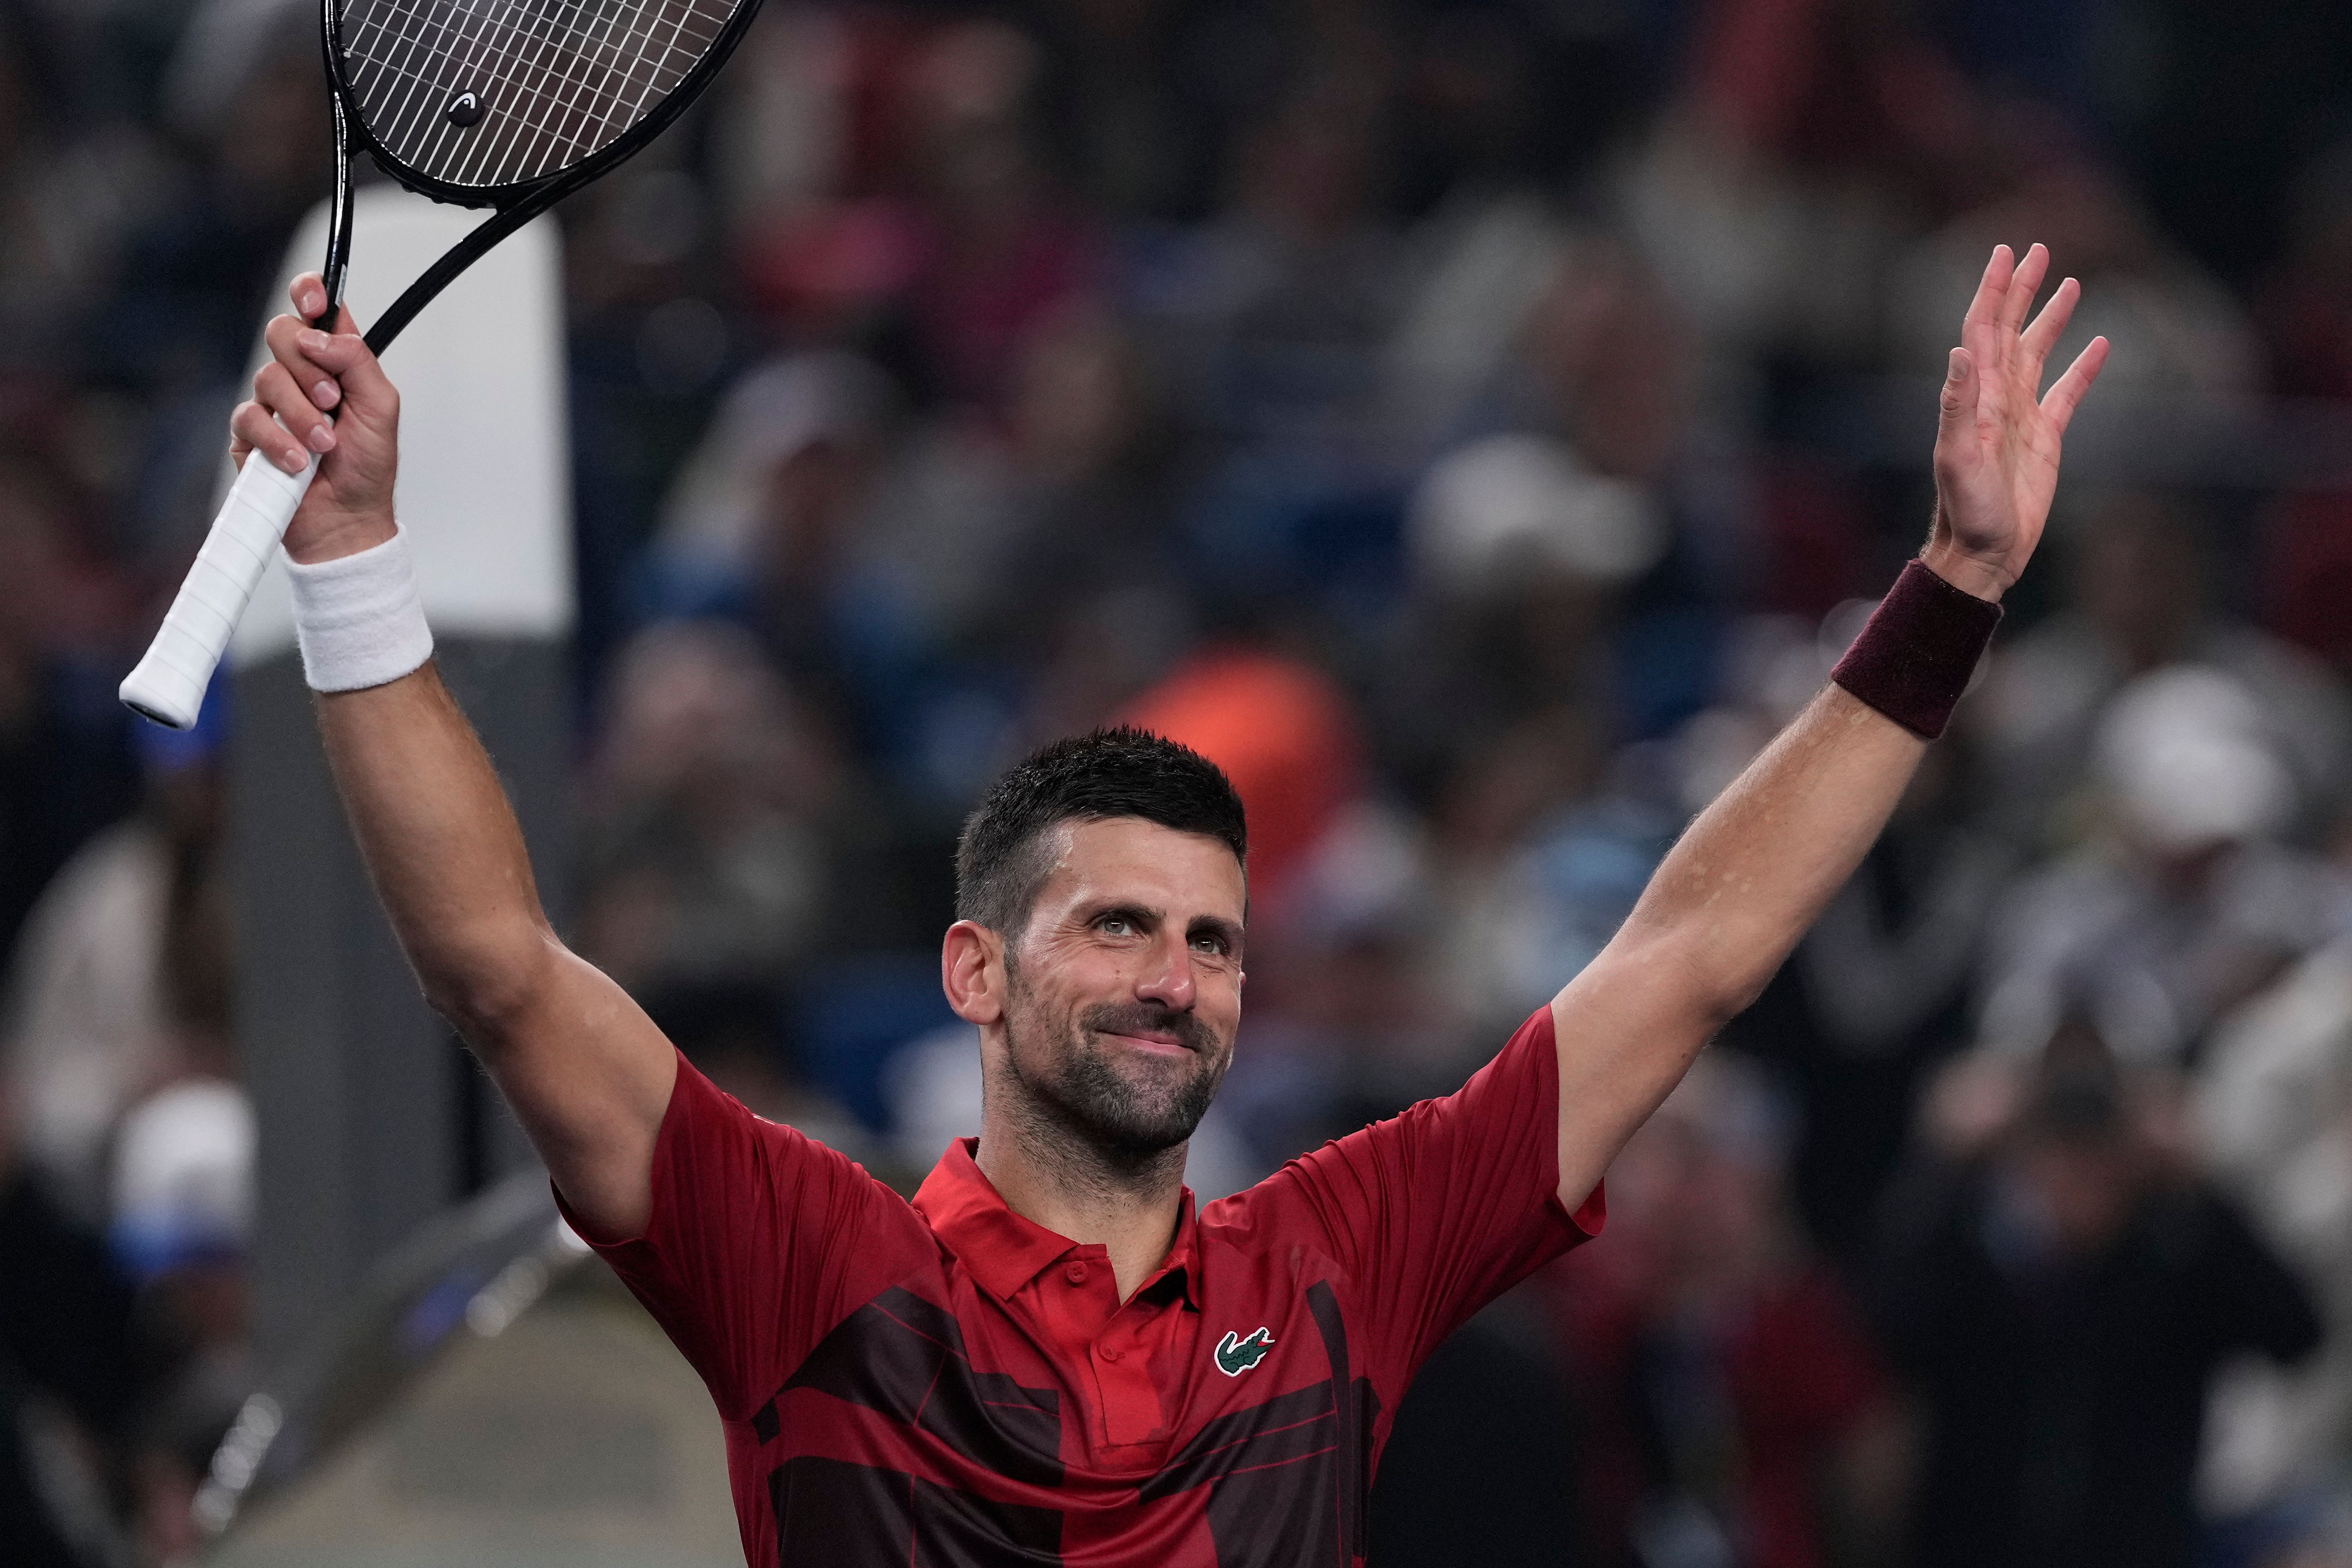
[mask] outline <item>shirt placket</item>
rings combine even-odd
[[[1148,1341],[1157,1313],[1170,1309],[1147,1303],[1139,1296],[1118,1311],[1094,1343],[1090,1359],[1097,1376],[1106,1445],[1118,1447],[1165,1441],[1166,1420],[1158,1384],[1152,1375]]]
[[[1157,1312],[1167,1309],[1146,1300],[1143,1292],[1123,1305],[1118,1301],[1115,1278],[1107,1257],[1091,1247],[1074,1249],[1053,1268],[1059,1285],[1054,1315],[1058,1339],[1090,1373],[1095,1398],[1095,1441],[1106,1447],[1146,1444],[1165,1439],[1165,1415],[1151,1370],[1149,1338]]]

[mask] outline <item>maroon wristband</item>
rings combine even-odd
[[[1951,585],[1916,559],[1909,563],[1832,674],[1832,679],[1859,700],[1926,740],[1934,741],[1943,732],[2001,617],[2002,608]]]

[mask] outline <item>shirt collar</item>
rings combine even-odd
[[[1081,1245],[1013,1211],[976,1163],[976,1137],[954,1140],[915,1194],[912,1205],[982,1286],[1001,1300],[1009,1300],[1047,1268]],[[1158,1294],[1172,1278],[1185,1300],[1198,1310],[1195,1197],[1188,1186],[1182,1192],[1178,1235],[1164,1263],[1138,1292],[1138,1298]]]

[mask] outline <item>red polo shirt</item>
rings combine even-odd
[[[643,1237],[598,1247],[702,1375],[726,1425],[735,1504],[749,1563],[881,1568],[1065,1563],[1103,1568],[1345,1568],[1363,1557],[1366,1498],[1392,1415],[1421,1362],[1447,1333],[1531,1270],[1601,1227],[1600,1191],[1571,1217],[1557,1200],[1557,1068],[1548,1007],[1462,1089],[1329,1144],[1196,1215],[1189,1190],[1169,1258],[1123,1305],[1103,1247],[1075,1243],[1012,1212],[973,1163],[971,1140],[952,1144],[910,1205],[834,1151],[751,1114],[683,1061],[655,1151],[652,1217]]]

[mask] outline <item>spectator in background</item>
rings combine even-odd
[[[794,973],[829,942],[856,939],[856,889],[837,886],[835,869],[861,832],[845,763],[824,721],[774,674],[745,633],[719,623],[675,623],[645,632],[617,658],[604,741],[590,771],[581,924],[583,949],[624,984],[642,993],[670,985],[730,982],[769,985]]]
[[[1777,1016],[1783,1031],[1771,1055],[1800,1082],[1809,1117],[1796,1163],[1801,1197],[1818,1242],[1843,1261],[1864,1254],[1877,1198],[1900,1161],[1910,1132],[1913,1106],[1932,1068],[1968,1041],[1973,995],[1994,910],[2023,864],[2016,847],[1984,826],[1979,779],[1965,736],[1949,735],[1929,752],[1885,832],[1800,947],[1795,963],[1781,980],[1801,991],[1800,1016]]]
[[[1719,0],[1679,9],[1685,31],[1666,99],[1639,139],[1608,165],[1607,196],[1622,226],[1702,331],[1702,374],[1709,401],[1734,408],[1757,392],[1753,380],[1766,365],[1790,362],[1813,369],[1852,363],[1868,354],[1871,322],[1845,305],[1869,295],[1923,202],[1943,196],[1922,129],[1967,96],[1950,71],[1928,82],[1874,7],[1799,1]],[[1982,156],[1973,140],[1949,162],[1966,163]]]
[[[1970,255],[1995,236],[2027,233],[2042,236],[2083,281],[2085,309],[2069,327],[2074,340],[2105,333],[2114,344],[2123,393],[2227,404],[2249,399],[2262,385],[2262,351],[2248,313],[2225,288],[2154,226],[2141,201],[2120,176],[2053,115],[2037,108],[1980,98],[1974,156],[1979,166],[1998,171],[1997,187],[1936,233],[1916,242],[1888,265],[1883,289],[1889,357],[1906,372],[1939,374],[1946,349],[1923,328],[1968,298],[1974,282]]]
[[[135,727],[146,784],[141,810],[85,844],[51,883],[29,920],[8,975],[0,1072],[12,1085],[26,1115],[20,1147],[59,1200],[85,1224],[102,1224],[110,1212],[106,1161],[122,1115],[152,1091],[188,1074],[233,1077],[227,1058],[229,937],[220,842],[223,827],[220,747],[225,738],[225,709],[217,687],[204,707],[196,729],[183,734],[143,723]]]
[[[251,1290],[256,1130],[252,1108],[241,1087],[217,1075],[192,1075],[155,1091],[125,1115],[115,1143],[109,1243],[118,1261],[139,1288],[144,1394],[134,1437],[132,1495],[139,1562],[159,1567],[190,1561],[203,1539],[192,1510],[214,1454],[258,1379],[251,1356]]]
[[[1985,747],[1989,798],[1999,811],[1999,825],[2032,854],[2071,843],[2081,830],[2069,817],[2070,790],[2086,776],[2096,715],[2126,681],[2174,663],[2210,665],[2241,684],[2261,710],[2262,722],[2298,792],[2296,819],[2283,826],[2301,830],[2328,821],[2343,795],[2351,731],[2343,690],[2306,656],[2217,608],[2201,522],[2183,497],[2128,493],[2112,497],[2094,511],[2074,544],[2066,603],[2039,625],[1996,650],[1992,668],[1966,721]]]
[[[1403,300],[1401,239],[1378,205],[1382,79],[1360,32],[1349,37],[1318,40],[1324,49],[1301,64],[1292,79],[1244,108],[1224,176],[1223,205],[1214,218],[1172,246],[1143,284],[1139,305],[1185,373],[1187,391],[1201,401],[1213,426],[1243,437],[1276,437],[1262,454],[1270,460],[1305,468],[1344,457],[1378,460],[1349,419],[1375,385],[1376,353],[1393,332]],[[1339,34],[1353,31],[1336,9],[1327,19]]]
[[[22,1104],[0,1078],[0,1531],[13,1568],[101,1568],[119,1560],[124,1543],[110,1502],[128,1483],[131,1428],[140,1385],[133,1294],[94,1231],[58,1208],[21,1155]]]
[[[94,548],[93,506],[59,463],[14,438],[0,438],[0,582],[11,586],[0,606],[0,952],[12,950],[28,913],[48,881],[87,836],[120,817],[134,802],[136,778],[125,724],[111,691],[104,637],[110,630],[112,585]]]
[[[1644,1568],[1811,1568],[1836,1561],[1885,1562],[1894,1543],[1905,1457],[1885,1372],[1836,1277],[1807,1253],[1787,1200],[1790,1110],[1752,1060],[1718,1049],[1705,1054],[1611,1170],[1611,1247],[1559,1263],[1549,1272],[1582,1432],[1576,1483],[1592,1563]]]
[[[984,645],[1033,666],[1045,662],[1040,623],[1049,627],[1111,595],[1125,603],[1129,622],[1188,616],[1172,513],[1186,487],[1184,437],[1130,330],[1100,304],[1084,300],[1035,321],[1020,346],[1000,442],[994,443],[995,481],[1006,516],[1003,544],[986,586],[991,602],[977,616]],[[1112,689],[1074,710],[1065,698],[1051,727],[1054,734],[1085,729],[1133,691]],[[1161,601],[1156,611],[1137,602]]]
[[[2352,618],[2342,614],[2342,606],[2352,600],[2352,489],[2317,489],[2289,492],[2273,501],[2261,525],[2259,595],[2265,626],[2286,643],[2325,663],[2339,689],[2352,673]]]
[[[864,716],[855,574],[864,563],[863,533],[889,466],[898,394],[887,376],[866,360],[845,353],[821,352],[775,360],[749,372],[731,387],[669,489],[658,533],[640,566],[639,615],[646,620],[723,616],[753,629],[777,668],[831,707],[837,721],[852,725]]]
[[[2303,1366],[2286,1370],[2251,1359],[2228,1370],[2215,1393],[2200,1500],[2229,1528],[2232,1560],[2260,1563],[2296,1547],[2332,1549],[2328,1563],[2352,1558],[2352,945],[2339,939],[2221,1023],[2198,1074],[2193,1104],[2201,1146],[2219,1180],[2248,1210],[2271,1245],[2294,1262],[2313,1289],[2329,1331],[2324,1352]]]
[[[729,129],[732,218],[740,267],[756,301],[793,340],[867,349],[884,361],[921,407],[1001,413],[1022,339],[1038,320],[1098,289],[1108,260],[1093,214],[1069,201],[1045,168],[1038,143],[1040,48],[1028,34],[999,21],[966,16],[935,19],[886,10],[801,14],[753,54],[751,79],[735,89],[743,106]]]
[[[223,705],[216,691],[189,733],[139,726],[147,795],[140,813],[91,839],[62,871],[37,909],[12,973],[4,1079],[24,1113],[21,1210],[36,1191],[79,1226],[101,1231],[118,1278],[138,1292],[130,1331],[103,1326],[97,1342],[113,1361],[108,1372],[137,1398],[118,1426],[102,1429],[117,1492],[130,1497],[135,1561],[157,1564],[184,1561],[198,1541],[189,1510],[212,1451],[252,1386],[248,1278],[255,1133],[249,1100],[238,1081],[229,1026],[233,947],[220,847]],[[26,1267],[61,1269],[60,1291],[77,1279],[71,1249],[53,1234],[45,1245],[56,1255]],[[81,1326],[59,1320],[47,1330],[61,1342],[80,1341]]]
[[[87,114],[91,64],[78,54],[75,25],[45,8],[18,4],[0,10],[0,374],[55,375],[61,367],[80,365],[87,349],[77,332],[96,292],[111,280],[126,233],[166,185],[164,150],[134,132],[115,102],[103,118]]]
[[[1437,980],[1454,1016],[1491,1023],[1542,1005],[1540,975],[1577,973],[1596,955],[1627,914],[1686,816],[1643,778],[1641,754],[1614,769],[1590,717],[1566,707],[1536,715],[1467,759],[1448,782],[1434,824],[1434,896],[1440,909]]]
[[[2276,263],[2258,297],[2258,314],[2270,353],[2273,389],[2283,396],[2352,400],[2352,136],[2324,151],[2299,177],[2286,252]]]
[[[275,275],[292,229],[333,184],[333,144],[328,97],[320,88],[318,50],[287,12],[236,0],[206,0],[182,12],[185,24],[172,39],[155,104],[156,129],[189,155],[142,205],[139,222],[124,234],[110,285],[81,320],[84,348],[109,379],[165,400],[216,396],[240,375],[252,347],[253,317]]]
[[[1957,1095],[1947,1094],[1943,1152],[1927,1155],[1890,1202],[1874,1294],[1879,1333],[1918,1401],[1924,1431],[1909,1531],[1911,1561],[1920,1568],[2061,1568],[2095,1562],[2116,1568],[2184,1568],[2199,1559],[2195,1481],[2209,1380],[2228,1359],[2247,1351],[2294,1363],[2316,1347],[2323,1331],[2305,1289],[2236,1208],[2189,1173],[2159,1079],[2125,1078],[2095,1030],[2076,1020],[2061,1031],[2039,1066],[1976,1063],[1996,1081],[1964,1126]]]
[[[1055,191],[1038,157],[1034,121],[1040,54],[1027,35],[997,22],[960,20],[942,26],[914,51],[902,83],[915,260],[905,302],[927,364],[939,377],[938,393],[950,404],[1000,409],[1009,391],[1020,344],[1033,322],[1093,290],[1102,268],[1100,243],[1089,216]]]
[[[1292,881],[1319,843],[1366,789],[1359,721],[1349,700],[1326,675],[1297,658],[1237,646],[1207,648],[1129,704],[1118,720],[1191,747],[1218,764],[1233,782],[1249,812],[1252,832],[1252,895],[1279,919]],[[1313,911],[1300,910],[1292,919],[1313,920]]]
[[[1442,985],[1444,960],[1427,847],[1414,821],[1382,800],[1354,801],[1330,823],[1292,879],[1251,958],[1252,1012],[1215,1110],[1235,1124],[1259,1170],[1270,1172],[1293,1156],[1426,1098],[1431,1089],[1459,1075],[1463,1026]]]
[[[1661,481],[1685,431],[1675,356],[1681,339],[1662,301],[1622,257],[1602,249],[1564,262],[1528,324],[1525,370],[1534,387],[1517,429],[1473,440],[1437,460],[1417,484],[1405,510],[1404,542],[1409,590],[1406,626],[1385,670],[1383,731],[1402,771],[1432,782],[1535,715],[1562,708],[1600,727],[1599,744],[1640,723],[1622,698],[1646,675],[1618,658],[1626,597],[1633,585],[1667,556],[1675,534]],[[1625,372],[1622,400],[1603,395],[1604,364]]]
[[[2270,717],[2245,685],[2217,669],[2180,664],[2137,678],[2109,701],[2092,736],[2092,780],[2106,810],[2106,831],[2012,887],[1995,918],[1981,984],[1980,1035],[1990,1047],[2030,1057],[2072,1012],[2084,1014],[2119,1058],[2132,1064],[2187,1065],[2217,1019],[2343,927],[2345,893],[2337,875],[2282,840],[2297,814],[2298,792]]]

